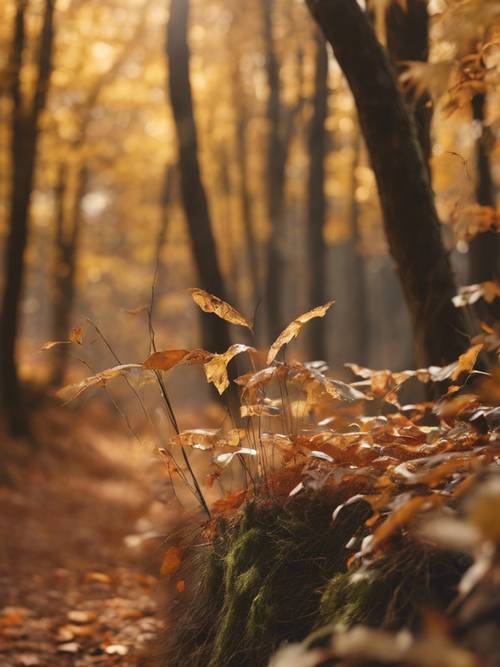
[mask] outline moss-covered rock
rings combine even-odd
[[[183,596],[171,615],[170,639],[162,667],[265,667],[271,654],[284,642],[301,640],[317,627],[330,623],[347,627],[359,623],[394,628],[417,623],[421,611],[427,606],[444,608],[452,598],[456,584],[466,564],[452,554],[445,554],[403,541],[394,545],[366,571],[347,571],[347,561],[352,552],[346,547],[352,537],[361,532],[370,512],[369,506],[362,501],[344,506],[333,522],[332,513],[339,502],[339,498],[325,497],[274,505],[249,503],[233,523],[220,523],[212,544],[195,550],[190,566],[198,573],[198,583],[191,598]]]

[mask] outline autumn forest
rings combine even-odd
[[[2,0],[0,18],[0,667],[113,664],[129,667],[289,667],[394,665],[420,667],[500,667],[500,221],[500,3],[492,0]]]

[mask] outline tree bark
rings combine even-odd
[[[486,99],[485,94],[477,94],[472,100],[472,107],[474,120],[481,124],[482,132],[476,143],[476,200],[479,205],[496,208],[495,191],[490,162],[489,149],[491,142],[490,130],[484,127]],[[492,230],[478,234],[471,242],[469,248],[469,279],[472,284],[500,279],[500,235]],[[492,304],[481,302],[476,303],[476,311],[481,320],[489,321],[500,320],[500,300],[496,299]]]
[[[259,256],[254,230],[253,211],[249,185],[247,130],[248,120],[245,109],[245,104],[238,66],[236,66],[233,75],[233,95],[235,114],[235,139],[239,177],[239,194],[243,227],[250,279],[252,283],[251,295],[252,305],[255,309],[260,291]]]
[[[361,147],[361,137],[358,130],[358,135],[355,140],[351,175],[349,216],[350,238],[347,246],[351,267],[351,276],[349,280],[352,297],[351,301],[352,307],[352,344],[353,356],[350,360],[362,365],[369,365],[369,353],[370,325],[366,291],[366,274],[365,259],[361,252],[360,208],[356,199],[357,181],[356,171],[360,163]]]
[[[38,70],[33,97],[29,104],[23,98],[21,87],[21,75],[23,55],[25,48],[25,16],[27,0],[18,0],[16,6],[15,25],[11,56],[11,79],[10,92],[13,105],[11,127],[11,152],[12,174],[9,229],[5,250],[5,264],[6,268],[4,292],[0,316],[0,396],[1,406],[7,418],[10,431],[15,435],[23,435],[29,432],[23,409],[20,383],[16,360],[16,343],[18,335],[21,303],[25,273],[24,257],[29,231],[29,213],[39,132],[39,118],[45,108],[52,65],[54,34],[54,16],[55,0],[45,0],[42,26],[38,52]]]
[[[309,0],[309,6],[332,46],[337,60],[347,79],[354,97],[362,130],[376,178],[390,251],[396,263],[404,294],[412,319],[417,359],[420,364],[445,364],[455,359],[468,348],[466,324],[462,313],[451,302],[456,290],[448,256],[441,238],[439,221],[423,155],[417,140],[414,124],[409,114],[385,53],[363,11],[355,0]]]
[[[309,154],[308,197],[307,203],[309,266],[310,283],[309,292],[309,304],[311,308],[321,304],[327,300],[326,287],[326,251],[324,239],[324,228],[326,220],[325,175],[325,162],[327,143],[325,123],[327,118],[328,96],[328,58],[327,47],[323,36],[318,30],[316,37],[315,86],[312,116],[309,129],[308,146]],[[327,347],[325,323],[323,318],[311,321],[310,344],[310,352],[313,359],[327,360]]]
[[[390,58],[396,73],[400,71],[402,61],[418,61],[427,62],[429,54],[429,18],[427,4],[427,0],[407,0],[405,9],[397,2],[393,2],[389,7],[386,14],[387,36],[387,45]],[[426,93],[417,99],[411,94],[405,95],[405,99],[413,115],[417,132],[418,139],[423,153],[426,165],[430,168],[430,160],[432,152],[431,137],[432,110],[430,96]]]
[[[61,164],[56,192],[57,211],[56,216],[55,251],[55,265],[53,273],[54,287],[54,301],[52,329],[53,340],[68,340],[71,327],[71,322],[76,290],[77,262],[82,223],[82,201],[87,189],[88,177],[88,170],[84,165],[79,168],[75,190],[72,194],[72,199],[68,217],[66,213],[65,201],[67,192],[65,166]],[[63,345],[55,352],[51,381],[52,386],[59,386],[63,383],[67,366],[69,349],[68,345]]]
[[[267,195],[266,199],[268,220],[270,225],[270,237],[268,243],[266,289],[267,321],[269,341],[273,341],[285,325],[282,304],[283,279],[285,266],[285,258],[283,254],[284,198],[284,187],[287,147],[283,134],[284,128],[283,124],[278,61],[274,49],[273,12],[274,0],[262,0],[263,32],[265,47],[267,82],[268,87],[267,114],[269,129],[267,148],[267,168],[266,173]]]
[[[207,198],[201,178],[198,156],[198,146],[189,73],[189,62],[190,56],[187,38],[189,0],[171,0],[170,13],[167,29],[167,43],[166,47],[169,80],[168,84],[179,150],[179,160],[181,195],[191,239],[194,257],[202,288],[224,299],[225,293],[222,275],[219,265],[209,212]],[[213,317],[203,318],[202,331],[203,344],[208,350],[219,352],[227,349],[231,342],[227,323],[219,318]]]

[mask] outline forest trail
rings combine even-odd
[[[17,473],[16,488],[0,487],[0,667],[70,665],[77,667],[119,664],[124,667],[135,667],[141,663],[141,654],[162,624],[154,615],[157,610],[156,595],[163,540],[154,529],[165,521],[165,506],[154,500],[161,491],[161,468],[146,448],[111,429],[103,430],[92,416],[78,417],[53,408],[39,415],[36,428],[43,442],[35,461]]]

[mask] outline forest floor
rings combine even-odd
[[[103,426],[104,416],[93,413],[77,416],[50,405],[36,416],[34,430],[40,443],[37,453],[10,471],[15,483],[0,489],[0,667],[70,665],[77,667],[119,664],[124,667],[136,667],[141,664],[148,645],[162,626],[156,615],[158,609],[159,569],[164,549],[161,529],[165,530],[166,517],[165,506],[158,501],[164,479],[160,465],[149,452],[110,424]]]

